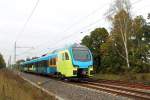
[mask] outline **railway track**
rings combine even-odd
[[[120,86],[117,84],[118,85],[110,84],[103,83],[101,82],[102,83],[96,82],[85,82],[87,83],[82,83],[77,85],[83,86],[89,88],[95,89],[97,90],[104,91],[118,95],[120,95],[132,98],[138,100],[150,100],[150,91],[144,91],[143,89],[135,88],[128,87],[124,86]]]
[[[150,90],[150,85],[144,85],[146,84],[150,84],[149,82],[143,83],[139,82],[141,83],[137,82],[129,82],[123,81],[109,80],[96,80],[96,82],[108,84],[112,84],[122,86],[134,88],[145,89],[146,90]]]
[[[51,77],[51,78],[55,80],[60,81],[71,84],[76,85],[77,85],[89,88],[94,89],[101,91],[105,91],[109,93],[111,93],[117,95],[121,95],[127,97],[132,98],[136,100],[150,100],[150,86],[146,86],[141,84],[132,83],[132,86],[130,86],[130,83],[124,82],[112,81],[108,80],[98,81],[91,81],[75,82],[71,82],[59,80],[55,78]],[[45,80],[47,81],[42,81],[38,83],[38,85],[42,85],[49,82],[49,80]]]
[[[53,93],[57,96],[61,96],[59,97],[69,100],[128,100],[128,98],[127,97],[119,96],[114,96],[113,94],[109,94],[102,92],[98,92],[92,89],[85,88],[80,86],[77,86],[77,83],[80,83],[78,82],[74,84],[72,84],[74,83],[66,80],[63,81],[58,79],[45,76],[38,75],[26,73],[21,73],[18,75],[20,75],[26,79],[30,80],[31,81],[40,87],[41,87]]]

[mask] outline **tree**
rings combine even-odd
[[[115,42],[115,46],[117,49],[118,53],[122,58],[126,60],[126,64],[129,69],[130,65],[128,54],[129,54],[128,47],[128,39],[130,38],[132,31],[131,32],[132,23],[132,19],[130,15],[131,15],[130,12],[131,5],[129,1],[127,0],[115,0],[114,5],[112,5],[107,13],[108,14],[108,18],[112,23],[112,28],[111,33],[113,37],[113,41]]]
[[[149,12],[147,20],[148,19],[150,19],[150,14]]]
[[[109,35],[106,29],[104,28],[96,28],[95,30],[91,32],[90,36],[85,36],[82,40],[81,44],[86,45],[92,52],[94,61],[94,65],[97,72],[101,71],[100,70],[101,62],[101,57],[100,48],[103,42],[104,43],[107,39],[108,35]]]
[[[0,68],[5,68],[6,66],[5,62],[2,55],[0,53]]]
[[[90,45],[92,45],[92,41],[90,37],[91,36],[86,35],[82,40],[82,44],[86,45],[90,50],[92,50],[92,46]]]
[[[134,18],[132,22],[132,31],[133,29],[132,33],[133,32],[130,39],[130,44],[129,53],[130,65],[133,67],[131,68],[130,69],[137,73],[140,72],[147,72],[148,70],[147,64],[148,62],[148,56],[147,56],[149,52],[149,38],[148,34],[149,30],[147,30],[148,28],[146,21],[143,17],[144,16],[138,16]]]
[[[145,48],[144,47],[145,51],[144,53],[145,55],[145,59],[146,57],[145,62],[146,63],[147,63],[149,67],[149,73],[150,71],[150,23],[146,23],[146,25],[144,25],[142,29],[143,29],[143,34],[144,32],[143,37],[143,44]],[[150,16],[150,14],[148,15]],[[150,18],[150,17],[149,17],[149,18]]]
[[[15,64],[16,69],[21,69],[21,68],[20,64],[26,61],[22,59],[21,59],[17,61],[16,62],[16,66]]]
[[[110,35],[106,41],[106,42],[101,45],[101,72],[104,73],[109,73],[118,74],[124,72],[124,68],[122,66],[124,65],[123,60],[125,60],[121,58],[118,53],[115,47],[115,43],[113,41],[112,35]]]

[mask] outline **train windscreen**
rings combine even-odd
[[[73,56],[74,60],[79,61],[90,61],[91,60],[91,56],[89,50],[86,48],[73,48]]]

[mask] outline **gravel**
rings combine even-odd
[[[64,99],[65,100],[132,100],[129,98],[125,97],[113,94],[112,94],[105,92],[93,89],[91,89],[75,85],[70,84],[55,80],[51,79],[50,78],[36,75],[24,73],[21,73],[20,75],[37,84],[41,84],[39,85],[44,88],[58,96]]]

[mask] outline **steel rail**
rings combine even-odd
[[[135,89],[132,88],[132,89],[128,87],[119,86],[104,84],[105,83],[101,84],[102,83],[86,82],[88,83],[84,83],[78,84],[85,87],[92,88],[98,90],[107,91],[105,92],[113,93],[119,95],[121,95],[133,98],[137,100],[138,99],[139,100],[143,99],[141,100],[150,100],[150,93],[142,91]]]

